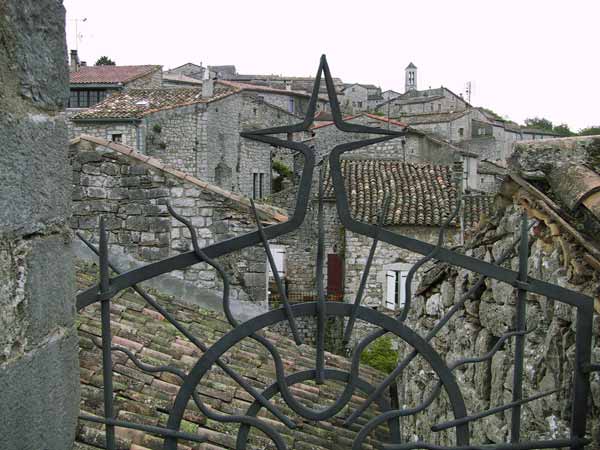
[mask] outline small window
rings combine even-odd
[[[264,186],[265,174],[263,173],[253,173],[253,193],[252,195],[254,200],[263,198],[264,194]]]
[[[441,107],[442,107],[441,103],[438,103],[437,107],[438,106],[437,110],[438,110],[439,113],[441,111]]]
[[[357,105],[360,109],[362,106],[362,101],[358,101],[357,104]]]
[[[406,282],[408,274],[408,271],[401,270],[403,271],[388,270],[386,273],[386,309],[397,310],[403,308],[406,300]]]
[[[112,134],[111,137],[111,141],[117,143],[122,143],[122,134],[118,133],[120,134]]]
[[[459,128],[458,131],[459,136],[462,137],[464,134],[464,128]]]
[[[272,254],[276,269],[280,277],[283,278],[285,277],[286,261],[286,251],[285,247],[271,246]],[[273,277],[273,273],[270,264],[266,264],[268,265],[268,272],[270,277]]]
[[[288,112],[293,113],[294,113],[295,107],[294,103],[294,99],[293,98],[289,98],[288,101]]]

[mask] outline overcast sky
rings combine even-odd
[[[591,125],[600,125],[600,26],[600,0],[520,0],[488,1],[484,0],[340,1],[313,0],[291,1],[280,0],[228,1],[158,0],[63,0],[67,11],[67,40],[69,48],[75,48],[75,20],[79,19],[79,57],[91,64],[104,54],[120,64],[161,64],[166,69],[190,62],[208,65],[234,64],[239,73],[314,75],[321,53],[327,55],[332,74],[348,82],[372,83],[388,89],[404,92],[404,69],[411,60],[418,68],[419,89],[443,85],[458,93],[464,93],[467,80],[472,82],[472,105],[487,107],[518,122],[532,116],[544,116],[556,124],[567,123],[574,130]]]

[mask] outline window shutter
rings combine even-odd
[[[386,298],[385,307],[392,310],[396,309],[396,292],[397,276],[397,272],[393,271],[386,271]]]

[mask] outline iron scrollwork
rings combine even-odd
[[[189,229],[194,250],[122,274],[109,261],[106,229],[101,219],[99,248],[82,238],[99,256],[100,284],[77,295],[77,308],[81,309],[95,302],[101,302],[102,340],[95,343],[102,348],[103,362],[105,413],[104,418],[85,416],[80,418],[106,424],[106,448],[115,449],[114,426],[138,429],[164,437],[164,450],[175,450],[180,440],[203,442],[205,437],[181,431],[181,422],[188,402],[194,401],[202,413],[213,420],[240,424],[236,445],[238,449],[246,449],[250,427],[258,428],[281,450],[287,446],[275,428],[256,416],[263,407],[289,428],[294,428],[297,424],[270,400],[278,393],[292,411],[306,420],[317,421],[327,420],[340,413],[357,389],[367,394],[367,399],[343,421],[347,428],[355,423],[373,401],[379,405],[380,414],[366,423],[356,437],[352,449],[358,450],[369,433],[385,421],[389,424],[391,440],[384,448],[393,449],[467,450],[476,449],[527,449],[569,447],[580,450],[588,441],[585,436],[590,371],[598,369],[590,364],[593,303],[589,297],[558,286],[528,277],[526,263],[528,255],[528,222],[523,218],[520,236],[506,253],[491,263],[443,248],[444,229],[459,211],[448,217],[441,228],[437,246],[383,228],[389,202],[383,201],[378,225],[362,223],[352,218],[340,162],[343,154],[367,146],[404,136],[404,132],[344,122],[326,58],[322,56],[305,118],[301,123],[241,133],[242,137],[297,152],[304,160],[294,212],[287,222],[263,227],[252,203],[252,209],[257,225],[257,231],[200,248],[192,225],[169,207],[170,214]],[[326,84],[334,124],[341,131],[371,135],[367,139],[335,146],[328,157],[339,220],[347,230],[374,239],[354,303],[326,302],[323,285],[323,260],[322,191],[319,196],[319,239],[317,245],[317,301],[291,305],[286,296],[272,256],[269,241],[298,229],[306,217],[316,163],[313,150],[304,143],[281,139],[278,135],[310,131],[316,111],[322,77]],[[552,390],[524,398],[522,393],[524,336],[530,331],[525,328],[525,305],[527,293],[535,293],[577,308],[576,353],[572,391],[571,438],[537,441],[520,441],[520,406],[558,391]],[[361,298],[378,242],[384,242],[425,256],[411,271],[410,277],[425,262],[432,259],[469,270],[480,275],[474,286],[459,299],[424,338],[404,323],[410,308],[410,302],[395,318],[361,305]],[[155,367],[140,362],[128,350],[111,344],[110,300],[125,288],[134,288],[149,305],[159,312],[203,353],[189,373],[169,366]],[[503,335],[487,354],[447,364],[429,342],[483,284],[487,277],[510,284],[517,289],[517,319],[514,330]],[[183,269],[198,263],[208,264],[216,270],[223,282],[223,310],[233,329],[209,348],[181,324],[137,284],[166,272]],[[168,371],[183,381],[164,428],[116,420],[113,415],[112,368],[111,351],[124,352],[139,369],[151,372]],[[229,276],[217,261],[218,257],[256,245],[263,245],[284,305],[240,324],[233,317],[229,303]],[[490,359],[506,341],[515,338],[516,346],[512,403],[468,415],[463,396],[452,371],[457,367]],[[279,322],[287,321],[297,345],[302,342],[295,323],[299,317],[315,317],[317,324],[316,361],[313,369],[286,375],[278,349],[260,331]],[[433,431],[455,429],[456,447],[444,447],[424,442],[401,442],[397,418],[415,414],[429,407],[443,390],[447,393],[454,419],[432,426]],[[254,402],[245,414],[231,415],[218,414],[206,407],[196,392],[196,388],[213,364],[217,365],[253,397]],[[266,348],[275,364],[276,380],[261,393],[227,365],[222,356],[229,349],[247,337],[253,339]],[[424,358],[440,380],[421,404],[411,408],[393,409],[382,395],[417,355]],[[413,349],[377,387],[359,378],[360,356],[367,344],[390,332]],[[356,320],[360,319],[379,328],[356,344],[352,353],[351,368],[348,372],[326,368],[324,353],[325,320],[328,316],[347,319],[343,340],[348,343]],[[469,423],[504,410],[512,410],[511,442],[485,447],[470,444]],[[308,380],[320,383],[332,380],[344,383],[344,389],[334,403],[321,410],[308,408],[295,398],[289,387]],[[514,254],[516,246],[521,265],[516,273],[501,264]],[[406,283],[406,298],[411,299],[410,283]],[[109,278],[110,267],[118,275]],[[319,186],[323,186],[322,169]]]

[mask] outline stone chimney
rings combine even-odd
[[[456,187],[459,194],[464,194],[464,186],[463,182],[464,176],[464,169],[463,162],[462,158],[457,157],[454,161],[452,167],[452,182]]]
[[[214,79],[210,78],[203,80],[202,85],[202,98],[209,98],[214,96]]]
[[[87,62],[85,61],[81,61],[80,66],[81,67],[85,67],[87,66]]]
[[[72,49],[70,53],[70,71],[74,72],[79,70],[80,66],[80,63],[78,55],[78,51],[74,49]]]

